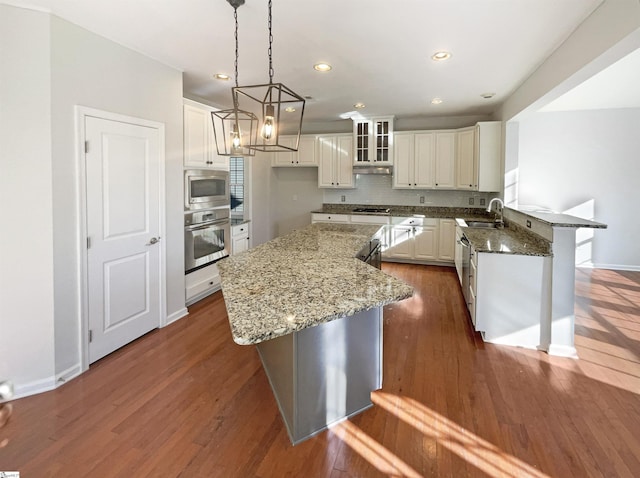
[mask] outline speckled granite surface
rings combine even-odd
[[[607,228],[607,225],[593,221],[565,214],[545,212],[518,211],[537,219],[542,222],[555,227],[584,228]]]
[[[462,227],[464,234],[477,252],[490,253],[500,253],[539,256],[552,256],[551,243],[540,237],[512,223],[502,229],[493,229]]]
[[[313,213],[336,214],[373,215],[386,215],[400,217],[406,216],[408,217],[416,215],[423,216],[427,218],[435,218],[452,219],[460,217],[471,219],[488,219],[495,216],[486,212],[485,208],[438,207],[420,206],[361,205],[355,204],[332,204],[324,203],[322,209],[311,211]],[[382,213],[372,213],[352,212],[357,208],[389,208],[390,212],[386,214]]]
[[[227,258],[217,263],[220,272],[222,288],[234,342],[243,345],[254,344],[362,311],[404,299],[413,295],[413,288],[401,281],[356,259],[355,255],[379,230],[379,226],[341,224],[315,224],[265,243],[238,255]]]

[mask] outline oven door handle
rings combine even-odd
[[[186,226],[185,229],[187,231],[193,231],[200,230],[208,228],[212,226],[229,224],[229,223],[228,219],[224,219],[220,220],[217,220],[204,223],[200,223],[195,225],[190,226]]]

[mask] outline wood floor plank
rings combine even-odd
[[[2,431],[10,442],[0,450],[0,470],[20,470],[24,476],[43,477],[240,477],[362,477],[391,476],[475,477],[503,476],[512,478],[640,476],[640,272],[576,269],[576,344],[580,360],[552,357],[538,351],[486,344],[472,328],[454,268],[384,263],[384,270],[411,283],[416,289],[415,297],[384,308],[384,387],[372,394],[374,407],[298,445],[291,445],[255,348],[239,346],[232,341],[221,292],[190,307],[190,315],[165,328],[150,333],[92,365],[88,372],[51,392],[15,401],[13,417]]]

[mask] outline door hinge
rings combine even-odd
[[[85,154],[88,153],[89,149],[89,143],[90,142],[86,141],[84,143],[84,150]]]
[[[90,249],[91,247],[91,241],[90,237],[87,237],[87,249]]]
[[[92,330],[89,330],[89,343],[93,342],[92,341],[93,335]]]

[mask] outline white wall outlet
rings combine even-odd
[[[480,205],[482,206],[486,205],[486,199],[484,198],[480,198]]]
[[[419,202],[420,204],[424,204],[425,202],[425,196],[419,196]]]
[[[469,198],[468,200],[468,204],[470,205],[474,205],[475,201],[475,199],[473,198]]]
[[[345,195],[341,195],[341,202],[345,202],[346,201],[346,197]]]

